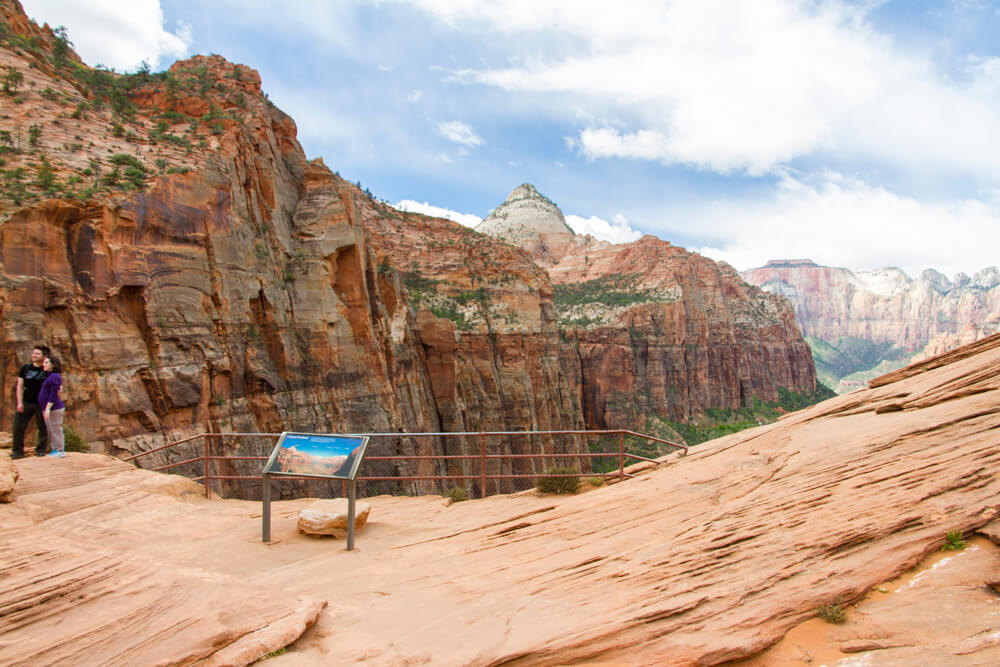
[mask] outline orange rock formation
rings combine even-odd
[[[1000,506],[996,436],[1000,423],[1000,335],[880,378],[872,388],[835,398],[771,424],[700,445],[690,454],[623,482],[576,496],[503,495],[446,506],[440,497],[378,497],[369,499],[373,512],[352,553],[297,533],[297,513],[312,500],[278,501],[273,506],[272,545],[261,545],[259,505],[250,502],[206,500],[188,480],[140,471],[98,455],[72,454],[65,460],[26,459],[20,462],[14,502],[0,507],[0,611],[0,637],[0,663],[63,664],[95,655],[98,662],[181,662],[206,655],[255,626],[267,652],[290,635],[278,618],[301,619],[328,601],[314,627],[273,664],[566,664],[593,662],[637,665],[709,665],[756,655],[835,598],[851,604],[937,551],[948,531],[989,530]],[[917,602],[906,588],[885,628],[873,617],[852,622],[837,641],[865,664],[996,664],[998,621],[987,613],[993,596],[976,596],[978,618],[957,622],[969,593]],[[942,616],[924,633],[904,631],[907,606],[927,628],[929,608]],[[996,579],[992,556],[969,585],[979,588]],[[165,641],[135,643],[163,627],[184,628]],[[49,643],[52,618],[62,618],[63,643]],[[124,624],[128,631],[108,633],[108,618]],[[80,600],[63,595],[70,581]],[[124,575],[108,581],[105,570]]]

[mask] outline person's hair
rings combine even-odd
[[[37,344],[31,349],[41,351],[45,357],[49,357],[50,353],[50,348],[43,344]]]
[[[57,373],[62,373],[62,366],[61,361],[56,357],[50,356],[45,357],[48,359],[52,367],[52,372]]]

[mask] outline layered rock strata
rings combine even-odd
[[[318,161],[306,162],[293,121],[265,99],[257,72],[212,55],[175,63],[167,73],[122,76],[52,59],[53,34],[33,27],[35,42],[8,40],[0,61],[25,75],[24,100],[1,125],[13,135],[33,122],[44,128],[31,145],[7,151],[7,167],[29,169],[44,158],[49,180],[1,192],[0,237],[3,368],[0,389],[10,394],[18,366],[36,341],[45,341],[64,357],[69,418],[88,440],[114,453],[131,453],[198,432],[278,432],[282,431],[419,432],[478,430],[573,429],[583,426],[576,370],[563,367],[546,276],[520,252],[451,223],[412,216],[391,222],[388,211]],[[410,241],[423,233],[457,244],[445,252],[450,272],[427,279],[443,286],[421,302],[405,277],[439,269],[411,270],[412,261],[429,262],[418,250],[377,235],[395,233],[388,223],[414,225]],[[479,454],[480,441],[405,438],[374,441],[370,454]],[[376,463],[367,474],[462,475],[471,463],[452,459],[449,464],[423,461],[398,470]],[[252,473],[260,464],[219,463],[216,474]],[[269,442],[227,446],[226,453],[265,454]],[[171,451],[143,460],[145,466],[187,458],[191,452]],[[552,438],[514,444],[521,451],[552,451]],[[538,463],[502,466],[490,460],[495,472],[532,471]],[[6,402],[0,408],[0,425],[10,427],[13,408]],[[490,438],[489,453],[511,452],[509,443]],[[558,443],[572,453],[584,445],[572,440]],[[17,35],[20,24],[7,16],[7,33]]]
[[[897,345],[913,353],[919,351],[941,333],[957,337],[969,323],[977,325],[989,336],[1000,323],[1000,271],[991,266],[970,277],[959,273],[953,280],[930,268],[914,280],[897,268],[855,273],[847,269],[821,266],[809,260],[777,260],[741,274],[747,281],[767,291],[785,296],[792,304],[804,334],[828,341],[849,337]]]
[[[699,415],[707,408],[736,408],[753,404],[754,399],[777,401],[779,387],[801,392],[815,390],[815,372],[808,348],[797,329],[792,311],[785,300],[746,284],[731,266],[713,261],[648,235],[633,243],[614,245],[570,232],[558,209],[529,185],[521,185],[477,228],[520,246],[546,268],[553,284],[559,324],[580,368],[584,411],[588,425],[601,428],[644,427],[647,415],[682,421]]]
[[[16,4],[4,6],[5,35],[0,64],[23,73],[20,101],[0,124],[13,140],[4,152],[8,176],[0,193],[0,336],[4,342],[0,390],[10,393],[17,370],[34,342],[45,341],[65,359],[68,418],[88,441],[114,454],[131,454],[200,432],[390,432],[572,430],[586,426],[643,427],[647,414],[684,419],[709,407],[733,407],[775,397],[776,388],[813,389],[813,376],[779,302],[747,288],[729,269],[650,238],[621,248],[571,234],[557,207],[528,185],[518,187],[491,222],[517,222],[530,252],[450,222],[397,211],[376,201],[301,151],[293,120],[265,99],[257,72],[214,56],[181,60],[164,73],[123,75],[84,67],[54,32],[29,23]],[[582,453],[587,444],[568,435],[514,438],[378,438],[368,450],[371,455],[472,455]],[[478,493],[475,460],[452,458],[366,465],[366,475],[449,476]],[[582,314],[563,309],[562,286],[574,281],[639,289],[625,308],[581,301]],[[489,474],[537,474],[547,466],[540,459],[488,459]],[[216,454],[267,454],[271,440],[212,442]],[[259,462],[216,462],[216,475],[254,475]],[[140,460],[150,466],[189,459],[192,450],[168,450]],[[0,428],[9,428],[13,414],[9,402],[0,405]],[[430,482],[408,482],[392,491],[437,488]],[[215,489],[231,493],[241,482],[226,482]],[[487,491],[515,488],[505,481]]]

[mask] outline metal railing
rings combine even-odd
[[[371,439],[386,438],[450,438],[454,437],[479,438],[479,452],[466,454],[366,456],[362,463],[373,461],[426,461],[475,460],[479,462],[478,474],[444,475],[358,475],[357,481],[365,482],[382,481],[418,481],[475,480],[479,481],[480,497],[486,497],[487,480],[535,479],[539,477],[615,477],[620,480],[630,475],[625,472],[625,459],[649,462],[658,465],[663,462],[625,450],[625,436],[672,447],[686,455],[689,449],[686,445],[624,429],[609,430],[507,431],[387,433],[360,433],[343,435],[366,436]],[[212,439],[268,438],[276,441],[281,433],[260,433],[208,432],[194,435],[122,458],[125,462],[132,462],[139,468],[138,459],[202,439],[203,443],[200,455],[149,468],[153,471],[164,471],[186,465],[202,463],[202,475],[190,479],[204,483],[206,497],[211,497],[212,481],[217,480],[262,480],[262,475],[231,475],[215,474],[212,462],[225,461],[267,461],[267,455],[239,456],[213,454],[211,444]],[[617,435],[617,450],[608,452],[573,451],[569,452],[509,453],[493,454],[487,453],[487,437],[557,436],[570,435],[589,437]],[[487,462],[524,459],[591,459],[603,457],[617,458],[617,470],[604,472],[584,471],[573,473],[490,473],[487,469]],[[284,479],[314,479],[306,477],[284,476]]]

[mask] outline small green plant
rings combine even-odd
[[[940,551],[955,550],[962,550],[966,547],[966,543],[963,537],[963,533],[960,531],[950,531],[946,533],[944,544],[943,544]]]
[[[287,647],[283,647],[265,655],[261,660],[265,660],[285,654],[287,651]]]
[[[829,623],[834,624],[842,624],[847,621],[845,612],[842,606],[841,599],[839,595],[832,603],[819,606],[816,610],[816,615]]]
[[[585,481],[592,486],[598,487],[603,486],[606,482],[606,478],[602,476],[593,476],[595,477],[590,477]]]
[[[64,425],[63,430],[65,447],[65,451],[72,452],[82,452],[89,453],[90,449],[89,445],[75,429],[68,425]]]
[[[461,487],[451,487],[446,494],[446,497],[450,498],[453,503],[458,502],[464,501],[468,499],[467,493],[465,489]]]
[[[37,145],[42,133],[41,127],[36,124],[32,124],[29,128],[28,132],[29,134],[29,143],[33,146]]]
[[[546,476],[536,478],[535,483],[536,489],[541,493],[573,494],[578,491],[580,483],[580,478],[573,476],[579,472],[568,467],[561,467],[557,466],[551,468],[546,471]]]

